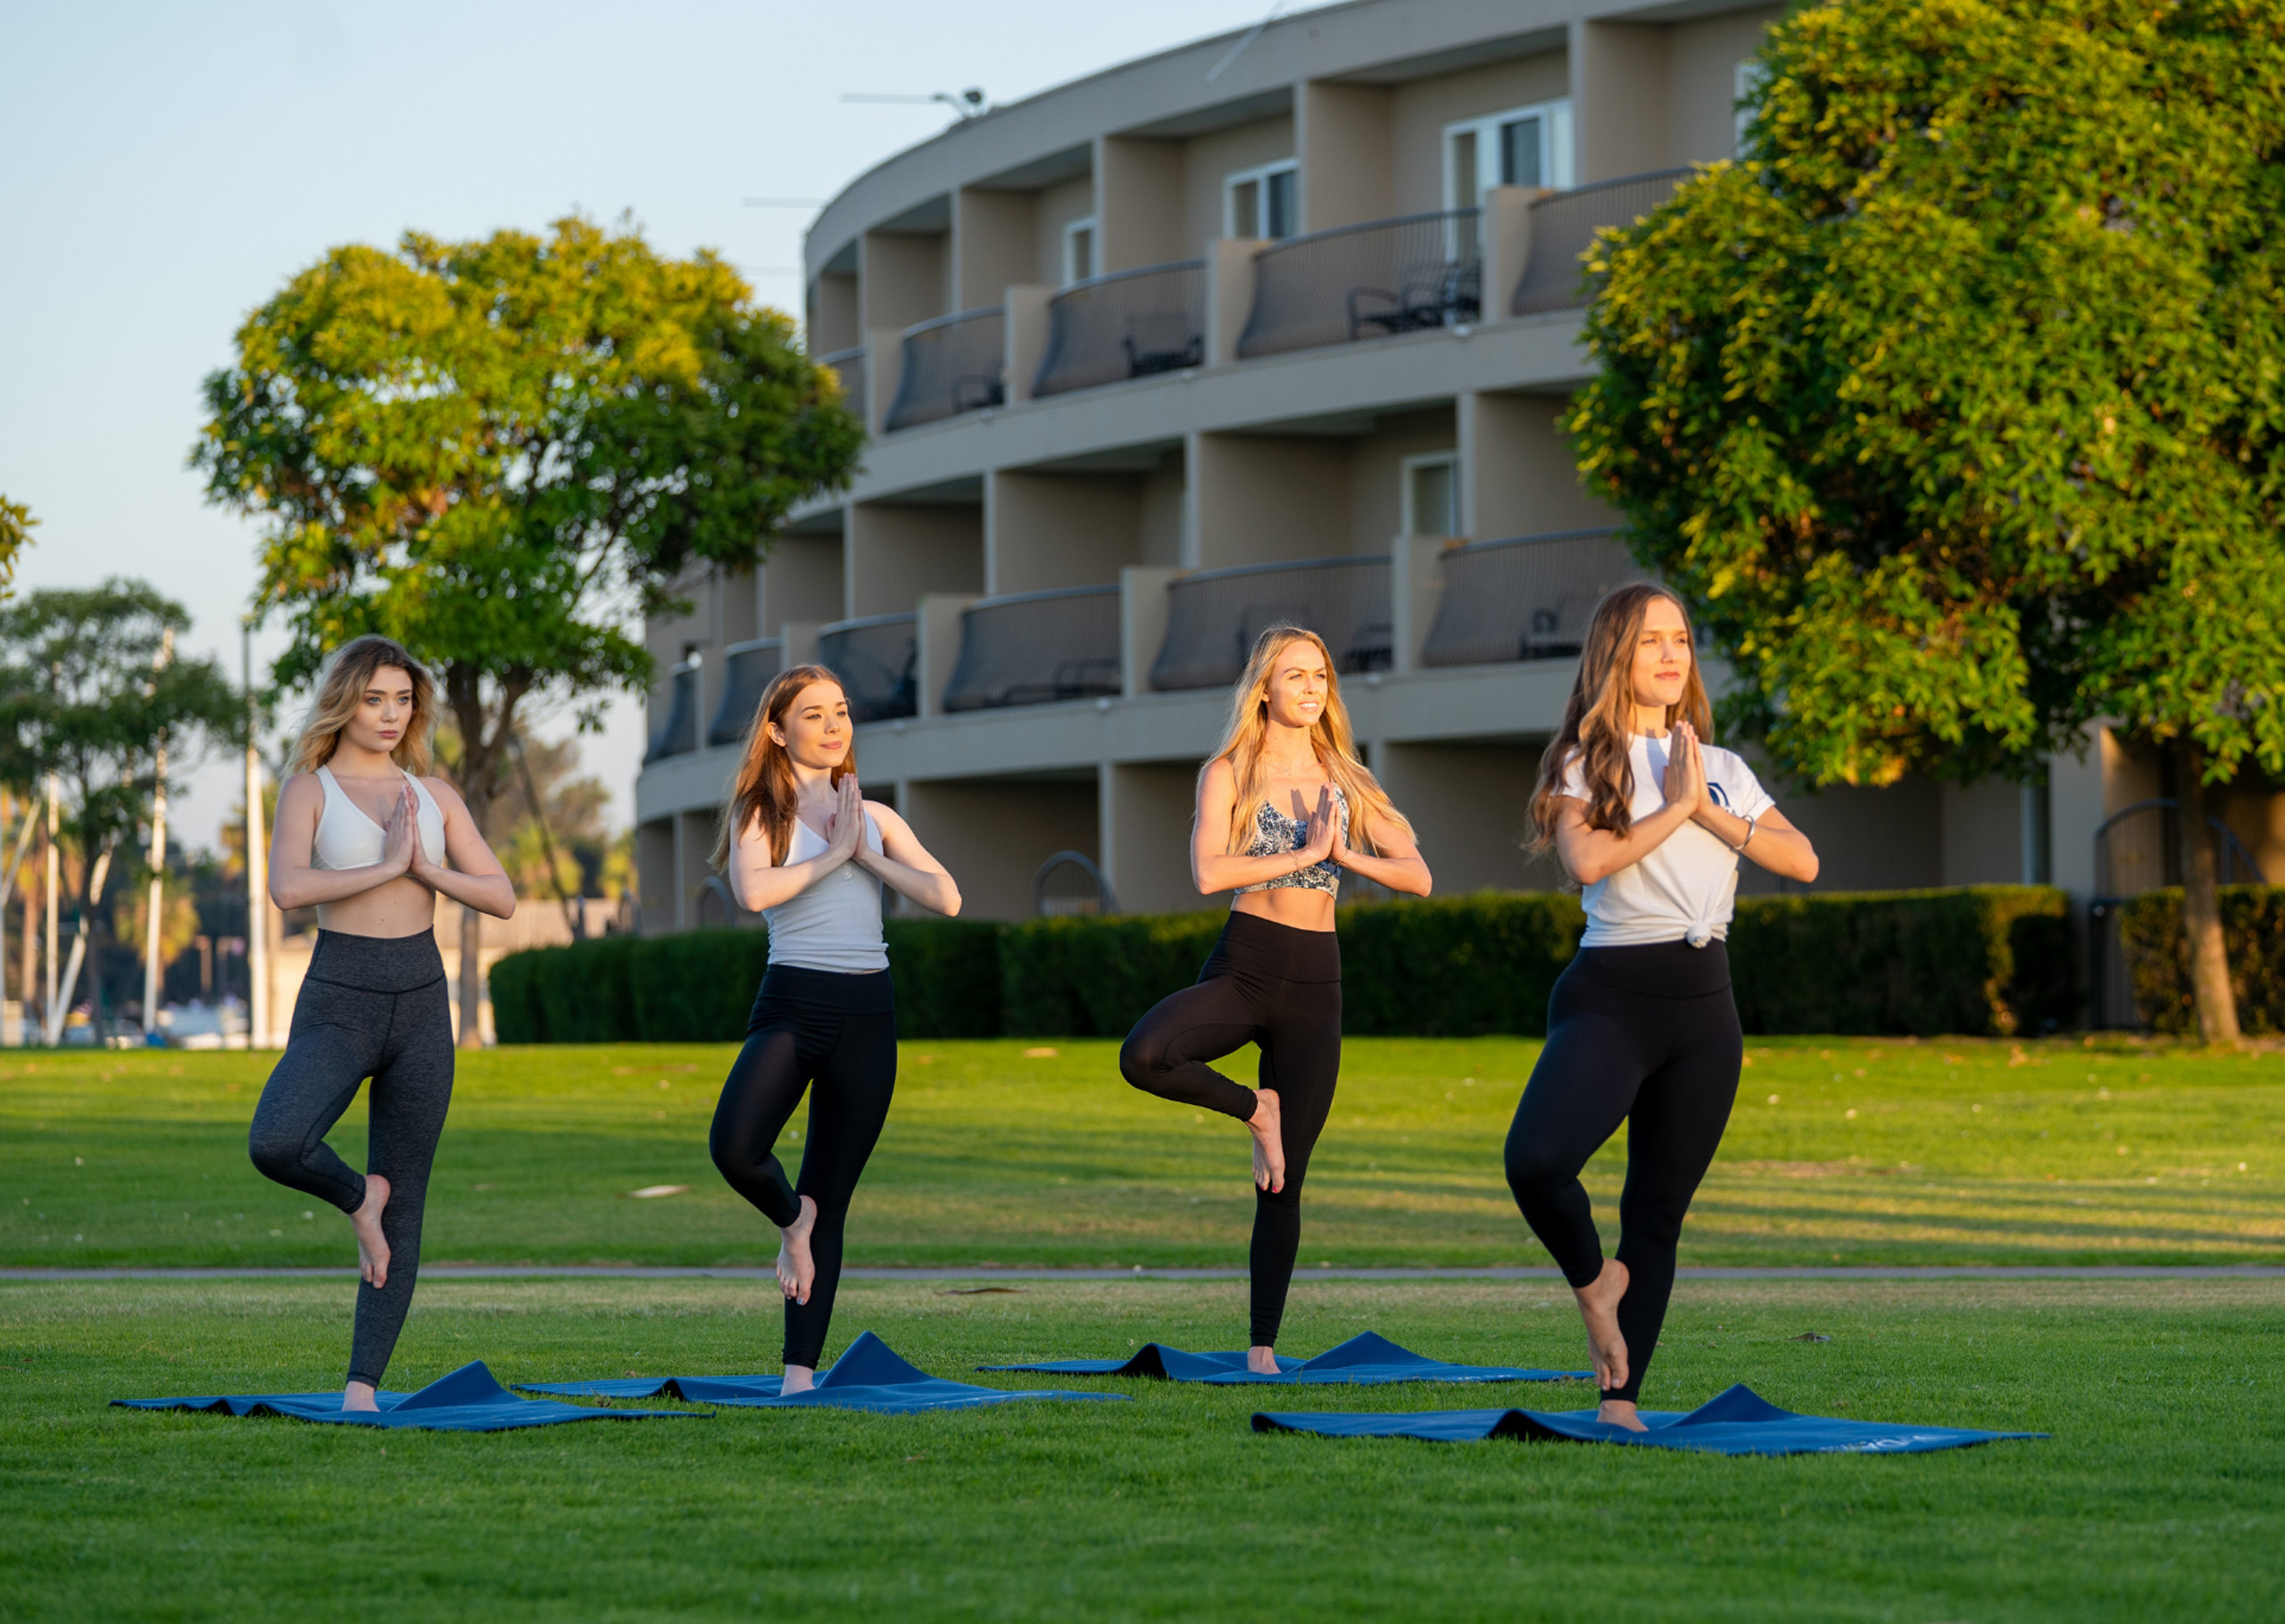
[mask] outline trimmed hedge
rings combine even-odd
[[[1998,886],[1929,891],[1741,899],[1729,941],[1741,1016],[1749,1032],[2018,1034],[2073,1023],[2080,1004],[2065,896],[2052,888]],[[1036,919],[1005,925],[955,920],[896,920],[886,924],[902,1037],[1122,1036],[1156,1000],[1193,981],[1224,923],[1221,912]],[[1355,1035],[1543,1034],[1549,990],[1575,952],[1585,922],[1576,898],[1558,893],[1489,893],[1350,907],[1336,915],[1343,957],[1343,1031]],[[496,1025],[502,1042],[737,1040],[767,960],[764,931],[724,928],[652,939],[616,938],[508,956],[491,973]],[[2285,935],[2285,907],[2270,915],[2271,940]]]
[[[2136,897],[2121,906],[2120,933],[2140,1016],[2153,1031],[2168,1035],[2196,1036],[2197,1025],[2187,940],[2181,923],[2182,891],[2176,887]],[[2249,1034],[2273,1034],[2285,1030],[2285,887],[2232,885],[2218,888],[2224,940],[2241,1030]]]

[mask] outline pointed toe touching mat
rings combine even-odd
[[[1124,1398],[1123,1395],[1062,1390],[1008,1390],[931,1378],[899,1356],[869,1330],[860,1336],[806,1393],[783,1396],[781,1376],[677,1377],[518,1385],[522,1391],[571,1396],[645,1397],[664,1394],[691,1401],[730,1406],[769,1408],[831,1407],[892,1413],[980,1406],[1013,1401],[1045,1399],[1086,1401]]]
[[[706,1419],[694,1412],[608,1410],[520,1398],[499,1385],[483,1362],[473,1362],[411,1394],[380,1391],[376,1412],[344,1412],[339,1392],[113,1400],[115,1406],[148,1410],[188,1410],[244,1416],[277,1415],[318,1422],[452,1431],[496,1431],[567,1422],[669,1417]]]
[[[1648,1430],[1638,1432],[1599,1421],[1595,1412],[1541,1413],[1513,1409],[1382,1413],[1256,1413],[1251,1421],[1256,1432],[1287,1431],[1349,1438],[1403,1438],[1438,1441],[1473,1442],[1495,1438],[1594,1442],[1737,1455],[1776,1455],[1809,1453],[1907,1454],[1965,1447],[2001,1440],[2046,1438],[2044,1433],[2007,1432],[1852,1421],[1797,1414],[1769,1404],[1743,1385],[1736,1385],[1691,1413],[1640,1412]]]
[[[1246,1369],[1246,1353],[1226,1351],[1191,1353],[1151,1342],[1125,1361],[1068,1361],[979,1367],[986,1371],[1147,1377],[1221,1385],[1376,1385],[1401,1382],[1488,1382],[1591,1380],[1591,1371],[1457,1364],[1427,1359],[1372,1332],[1362,1333],[1306,1362],[1280,1355],[1278,1375],[1259,1374]]]

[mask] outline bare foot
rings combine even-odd
[[[1251,1373],[1273,1375],[1280,1373],[1272,1346],[1258,1345],[1250,1348],[1248,1354],[1248,1369]]]
[[[810,1367],[789,1364],[785,1369],[780,1392],[781,1396],[788,1396],[810,1390],[815,1387],[815,1371]]]
[[[1258,1189],[1275,1193],[1282,1190],[1286,1168],[1282,1137],[1282,1119],[1278,1094],[1272,1089],[1257,1090],[1257,1108],[1246,1123],[1253,1137],[1253,1178]]]
[[[776,1273],[785,1297],[805,1305],[814,1284],[815,1268],[809,1242],[818,1213],[814,1198],[805,1195],[799,1197],[801,1212],[792,1225],[781,1227],[781,1248],[776,1263]],[[804,1385],[809,1381],[805,1371]]]
[[[1574,1290],[1585,1326],[1599,1385],[1605,1390],[1624,1386],[1628,1374],[1628,1353],[1616,1321],[1616,1309],[1630,1282],[1627,1267],[1615,1259],[1607,1261],[1595,1282]]]
[[[1604,1424],[1616,1426],[1633,1431],[1647,1431],[1649,1428],[1639,1419],[1637,1405],[1632,1402],[1618,1400],[1604,1400],[1600,1404],[1598,1420]]]
[[[358,1246],[361,1279],[378,1290],[386,1287],[390,1249],[381,1230],[381,1216],[392,1192],[388,1180],[380,1174],[367,1174],[364,1201],[350,1216]]]
[[[345,1387],[342,1406],[344,1412],[378,1413],[376,1389],[371,1384],[352,1380]]]

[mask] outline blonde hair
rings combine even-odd
[[[1666,708],[1665,726],[1688,721],[1703,742],[1712,742],[1710,706],[1701,679],[1687,606],[1666,588],[1644,582],[1617,587],[1600,602],[1592,617],[1557,736],[1542,754],[1528,814],[1532,850],[1545,851],[1555,841],[1567,770],[1577,760],[1587,791],[1587,825],[1624,837],[1630,832],[1633,784],[1630,756],[1635,707],[1631,680],[1634,652],[1650,602],[1662,600],[1674,605],[1691,638],[1693,653],[1680,700]]]
[[[1231,716],[1224,737],[1201,769],[1200,783],[1215,762],[1226,758],[1231,762],[1236,792],[1225,850],[1236,855],[1249,841],[1263,791],[1262,752],[1268,725],[1267,687],[1277,659],[1290,642],[1306,640],[1324,657],[1327,684],[1325,706],[1308,734],[1317,761],[1350,809],[1351,831],[1365,851],[1377,853],[1376,830],[1400,830],[1408,835],[1412,828],[1357,755],[1352,728],[1339,691],[1335,664],[1323,638],[1303,627],[1280,624],[1263,630],[1234,690]]]
[[[731,794],[719,820],[717,839],[709,862],[717,873],[726,868],[737,836],[752,823],[758,820],[769,841],[772,865],[783,866],[786,861],[797,811],[798,788],[788,751],[770,734],[771,725],[782,726],[785,714],[807,687],[826,683],[847,693],[839,677],[821,665],[805,664],[781,672],[767,687],[751,721]],[[855,769],[854,741],[830,778],[834,787]]]
[[[378,670],[395,667],[406,671],[413,694],[413,714],[390,756],[403,771],[418,776],[431,772],[433,733],[438,718],[437,693],[432,675],[400,642],[375,633],[353,638],[330,656],[320,671],[314,699],[291,755],[290,772],[311,772],[328,762],[338,749],[341,733],[360,708],[365,692]]]

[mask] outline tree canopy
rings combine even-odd
[[[24,504],[10,501],[4,494],[0,494],[0,601],[7,598],[12,584],[15,565],[21,555],[30,544],[30,532],[39,522]]]
[[[2182,750],[2197,778],[2225,779],[2248,759],[2285,774],[2285,12],[2269,0],[1896,0],[1802,8],[1771,29],[1742,160],[1708,167],[1642,225],[1604,240],[1589,268],[1602,281],[1585,330],[1600,370],[1571,414],[1586,476],[1623,508],[1637,549],[1689,596],[1736,672],[1724,714],[1810,783],[1889,783],[1907,772],[1958,776],[2025,769],[2103,717]]]

